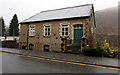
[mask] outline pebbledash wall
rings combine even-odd
[[[68,20],[68,18],[56,20],[42,21],[25,22],[19,23],[21,24],[20,33],[19,48],[28,49],[30,49],[30,45],[32,45],[33,50],[44,51],[44,47],[45,45],[49,45],[49,51],[54,51],[61,52],[61,37],[63,37],[62,32],[62,25],[68,25],[68,29],[67,32],[68,30],[67,40],[71,40],[71,43],[69,45],[75,44],[74,43],[74,25],[83,25],[82,30],[83,28],[83,36],[85,36],[86,37],[88,41],[88,45],[92,47],[94,47],[94,31],[95,27],[94,12],[92,9],[93,12],[90,13],[90,16],[86,16],[74,18],[69,18]],[[50,28],[50,32],[49,36],[45,36],[45,26],[49,26]],[[29,36],[30,34],[30,26],[34,26],[35,32],[34,30],[34,34],[33,36]]]

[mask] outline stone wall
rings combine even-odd
[[[2,41],[2,47],[13,48],[19,48],[19,44],[15,41],[13,40],[9,40],[5,41]]]

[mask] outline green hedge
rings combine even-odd
[[[87,48],[89,49],[84,49],[83,52],[84,55],[88,56],[92,56],[105,57],[115,58],[120,52],[120,50],[116,49],[107,48],[109,49],[101,48]]]
[[[115,49],[107,48],[109,49],[102,48],[102,52],[101,50],[102,54],[102,56],[105,57],[115,58],[120,52],[120,50],[119,49]]]
[[[96,56],[101,57],[102,56],[101,51],[95,48],[88,48],[90,49],[85,49],[83,50],[83,54],[87,56]]]

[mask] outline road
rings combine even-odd
[[[39,59],[28,57],[16,55],[12,54],[6,53],[0,53],[0,55],[2,54],[2,72],[5,73],[118,73],[118,70],[114,69],[95,67],[92,66],[82,65],[73,64],[64,62],[51,61],[47,60]]]

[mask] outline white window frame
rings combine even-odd
[[[35,25],[29,25],[29,36],[35,36]]]
[[[68,30],[68,24],[62,24],[62,28],[61,33],[62,36],[68,36],[69,32],[68,34],[69,31]]]
[[[44,36],[50,36],[51,34],[51,26],[49,25],[45,25],[44,28]]]

